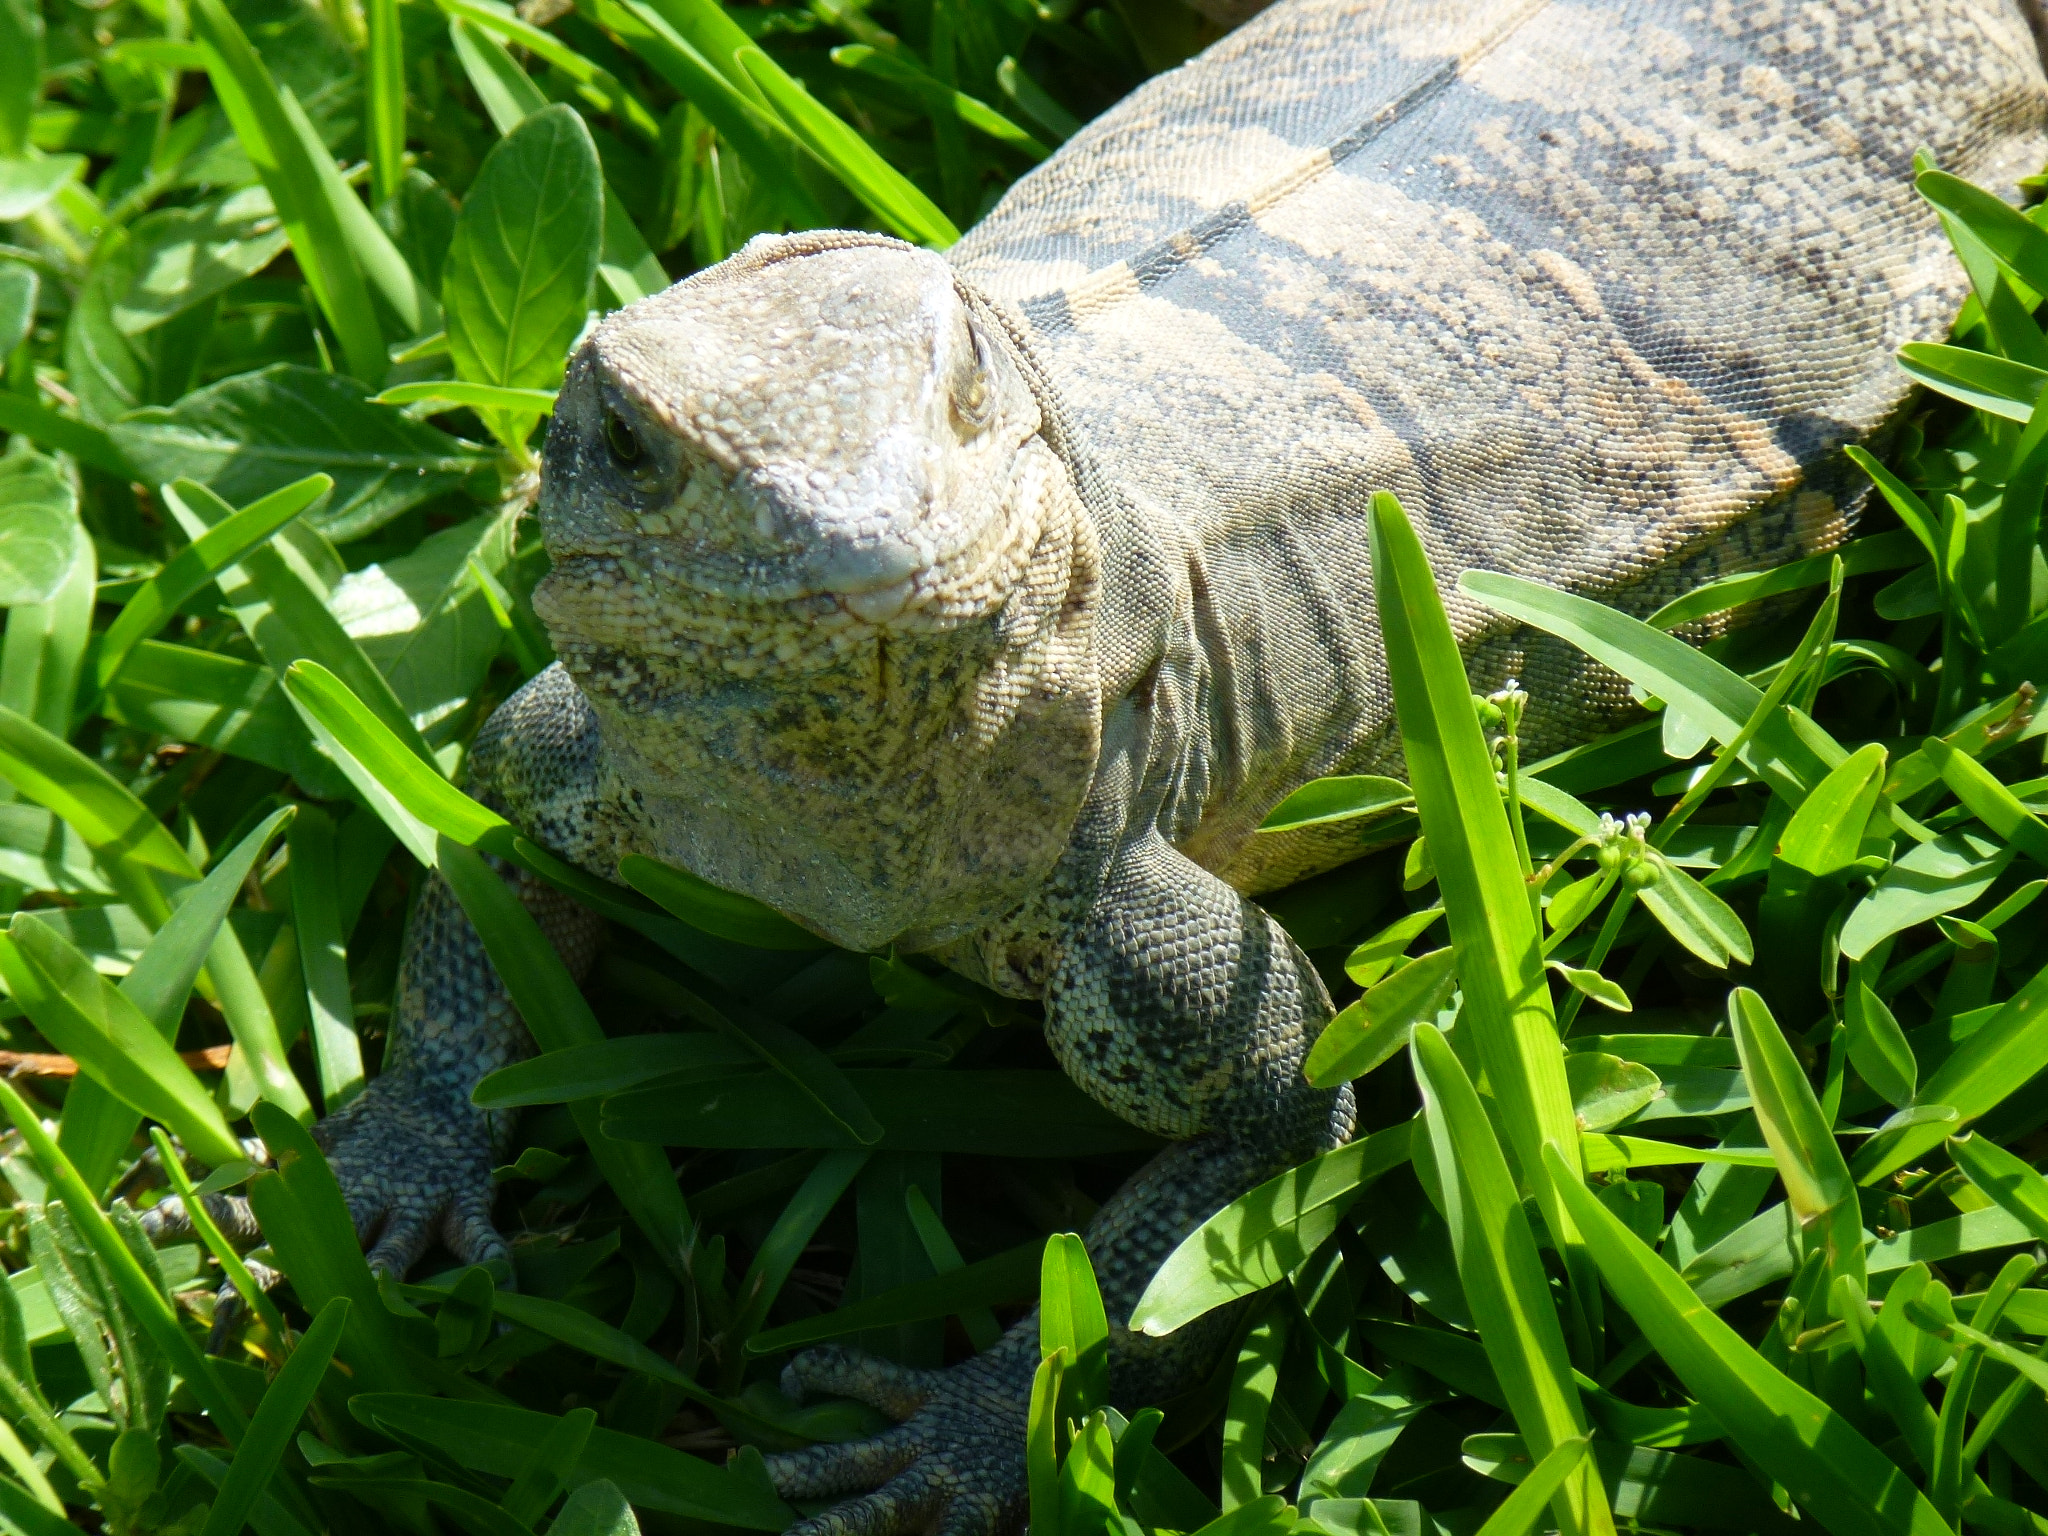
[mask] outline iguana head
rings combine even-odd
[[[534,597],[563,661],[599,712],[611,756],[668,858],[717,883],[755,895],[851,947],[942,938],[976,926],[1019,897],[1056,857],[1094,765],[1097,709],[1086,635],[1093,591],[1093,541],[1064,467],[1040,435],[1040,406],[1008,340],[937,256],[869,235],[758,238],[736,257],[604,320],[573,358],[549,433],[539,516],[554,568]]]

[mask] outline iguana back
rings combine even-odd
[[[1363,520],[1373,490],[1401,495],[1447,583],[1468,566],[1510,571],[1646,610],[1698,579],[1832,546],[1846,535],[1859,498],[1835,451],[1882,426],[1906,394],[1891,354],[1906,339],[1939,337],[1966,289],[1933,213],[1912,191],[1913,152],[2004,193],[2044,161],[2048,98],[2035,37],[2015,0],[1622,0],[1572,5],[1555,0],[1290,0],[1123,102],[1016,187],[951,253],[960,274],[1009,309],[1059,401],[1114,572],[1099,627],[1108,697],[1159,666],[1189,708],[1175,747],[1174,841],[1245,889],[1269,887],[1303,871],[1301,850],[1263,865],[1243,840],[1274,800],[1305,779],[1383,756],[1388,726]],[[1521,670],[1555,736],[1608,703],[1563,652],[1495,642],[1474,673]],[[1499,622],[1452,597],[1460,633],[1476,648]]]

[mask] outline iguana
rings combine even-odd
[[[1085,1236],[1118,1322],[1181,1235],[1260,1179],[1351,1134],[1352,1096],[1309,1087],[1300,1064],[1331,1008],[1315,969],[1251,897],[1328,865],[1344,847],[1253,830],[1284,794],[1317,775],[1398,766],[1364,532],[1371,492],[1399,493],[1446,583],[1470,566],[1520,573],[1641,611],[1705,577],[1832,547],[1851,530],[1860,498],[1839,449],[1883,427],[1905,399],[1895,346],[1941,333],[1965,290],[1935,217],[1913,194],[1912,153],[2005,190],[2048,154],[2048,89],[2032,16],[2009,0],[1284,0],[1080,132],[943,257],[864,232],[775,236],[599,323],[573,357],[546,443],[539,523],[554,565],[533,599],[561,658],[497,711],[473,746],[471,790],[558,854],[601,876],[638,850],[760,899],[842,946],[923,951],[1004,993],[1043,1000],[1051,1048],[1088,1093],[1174,1144],[1104,1207]],[[509,1127],[468,1104],[477,1079],[532,1048],[475,935],[437,876],[411,921],[384,1074],[320,1129],[377,1267],[402,1273],[437,1235],[465,1262],[507,1255],[491,1220],[490,1169]],[[790,1366],[791,1389],[860,1396],[904,1421],[877,1438],[774,1456],[771,1475],[793,1499],[861,1494],[798,1527],[813,1536],[985,1535],[1022,1522],[1024,1418],[1037,1345],[1029,1319],[984,1354],[940,1373],[825,1349]],[[1533,731],[1564,742],[1624,702],[1616,681],[1445,588],[1477,684],[1523,678]],[[1163,1340],[1114,1331],[1112,1381],[1119,1400],[1153,1402],[1201,1372],[1214,1335],[1197,1326]],[[600,925],[551,887],[508,873],[572,967],[589,962]]]

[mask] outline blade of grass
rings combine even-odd
[[[366,0],[365,11],[369,42],[364,57],[364,92],[367,111],[366,137],[372,172],[373,197],[380,205],[395,195],[404,176],[404,149],[406,134],[406,95],[403,34],[396,0]]]
[[[318,473],[264,497],[237,512],[194,540],[133,594],[101,638],[96,657],[95,684],[101,692],[110,686],[137,643],[157,633],[182,604],[202,589],[214,576],[270,537],[332,488],[332,478]]]
[[[735,1318],[731,1335],[743,1348],[757,1334],[796,1261],[871,1156],[868,1149],[833,1151],[823,1157],[791,1198],[758,1249],[735,1295]]]
[[[350,372],[367,384],[379,383],[388,369],[383,338],[371,310],[369,290],[318,165],[309,156],[270,71],[222,0],[196,0],[190,15],[208,54],[208,69],[217,99],[271,198],[291,241],[292,250],[339,342]],[[333,176],[333,164],[323,151],[327,175]]]
[[[209,1360],[185,1331],[172,1304],[147,1275],[69,1161],[12,1085],[0,1080],[0,1109],[20,1132],[32,1156],[78,1228],[109,1271],[126,1306],[188,1386],[230,1445],[240,1445],[248,1428],[247,1418],[215,1373]]]
[[[351,1303],[344,1295],[327,1301],[266,1390],[209,1511],[199,1536],[238,1536],[279,1469],[285,1453],[326,1372],[346,1322]]]
[[[1950,1105],[1957,1113],[1958,1121],[1915,1124],[1871,1136],[1850,1164],[1859,1183],[1868,1187],[1926,1153],[1994,1108],[2048,1066],[2048,967],[2041,969],[1965,1040],[1921,1086],[1914,1102],[1923,1105]]]
[[[92,962],[53,930],[26,913],[17,913],[0,943],[0,970],[11,996],[50,1041],[73,1058],[101,1086],[140,1113],[166,1124],[200,1160],[215,1168],[243,1161],[243,1152],[212,1097],[148,1017],[94,969]]]
[[[1039,1320],[1041,1359],[1063,1348],[1068,1362],[1065,1369],[1060,1410],[1064,1417],[1078,1423],[1109,1400],[1109,1327],[1094,1271],[1081,1237],[1071,1232],[1048,1236],[1042,1253]]]
[[[959,229],[913,184],[885,160],[862,137],[813,97],[763,51],[751,45],[737,49],[735,59],[796,137],[818,157],[883,223],[904,239],[941,250],[958,241]]]
[[[356,1032],[345,939],[339,907],[333,822],[318,808],[303,807],[289,829],[289,863],[293,920],[309,1012],[311,1038],[325,1111],[330,1114],[360,1093],[364,1085],[362,1054]]]
[[[291,807],[276,810],[215,863],[203,881],[184,892],[177,907],[148,942],[117,989],[155,1029],[167,1046],[174,1045],[189,995],[205,964],[227,974],[248,970],[246,957],[226,925],[228,914],[253,867],[279,829],[292,819]],[[140,1124],[138,1109],[95,1081],[77,1082],[67,1097],[59,1141],[92,1188],[102,1189]],[[233,985],[220,1001],[235,1005],[230,1024],[239,1045],[246,1037],[251,1044],[248,1058],[265,1090],[296,1113],[304,1098],[289,1070],[265,1008],[249,1030],[250,1015]]]
[[[1562,1197],[1590,1239],[1589,1248],[1611,1290],[1691,1396],[1711,1411],[1747,1457],[1784,1487],[1816,1523],[1839,1536],[1948,1536],[1952,1528],[1895,1464],[1825,1403],[1771,1367],[1677,1275],[1573,1177],[1560,1156],[1546,1148]]]
[[[432,1363],[405,1345],[366,1262],[349,1211],[330,1166],[309,1133],[292,1115],[265,1100],[254,1106],[250,1117],[275,1166],[257,1173],[246,1185],[246,1196],[281,1270],[286,1274],[301,1305],[315,1313],[339,1296],[351,1302],[338,1352],[353,1374],[358,1391],[418,1391],[424,1367]]]
[[[1729,997],[1728,1018],[1758,1123],[1770,1148],[1789,1203],[1810,1243],[1818,1236],[1827,1254],[1823,1286],[1832,1286],[1835,1276],[1848,1274],[1860,1288],[1865,1281],[1863,1231],[1855,1183],[1815,1092],[1762,997],[1749,988],[1736,988]]]
[[[1296,1166],[1234,1200],[1183,1239],[1154,1274],[1134,1310],[1129,1327],[1150,1336],[1164,1336],[1220,1306],[1279,1282],[1295,1269],[1335,1230],[1335,1221],[1359,1190],[1409,1160],[1414,1123],[1401,1122]],[[1314,1220],[1327,1211],[1327,1224]]]
[[[1590,1436],[1579,1436],[1559,1443],[1533,1467],[1529,1473],[1493,1511],[1479,1530],[1478,1536],[1529,1536],[1544,1510],[1567,1479],[1578,1467],[1590,1443]]]
[[[254,629],[253,605],[265,604],[280,623],[285,654],[265,654],[265,659],[280,676],[298,659],[310,659],[341,679],[407,749],[430,764],[433,755],[384,676],[334,616],[325,599],[275,545],[258,545],[239,563],[220,572],[221,589],[247,628]],[[164,489],[164,501],[190,536],[196,539],[230,519],[235,510],[207,487],[183,478]]]
[[[439,868],[470,919],[531,1034],[542,1050],[599,1042],[605,1037],[582,993],[541,929],[501,876],[470,849],[444,836],[439,843]],[[664,1264],[686,1279],[693,1238],[692,1220],[664,1155],[649,1145],[616,1141],[601,1132],[598,1101],[583,1100],[570,1108],[593,1156],[619,1198]]]
[[[1764,698],[1756,686],[1677,638],[1596,602],[1502,573],[1473,570],[1460,577],[1460,588],[1499,612],[1564,638],[1666,702],[1677,706],[1726,745],[1735,742]],[[1794,805],[1848,754],[1797,711],[1788,709],[1764,722],[1750,738],[1742,761]]]
[[[280,1350],[288,1348],[292,1335],[268,1293],[258,1284],[237,1251],[221,1233],[187,1173],[175,1147],[160,1128],[152,1127],[150,1134],[166,1178],[183,1205],[194,1229],[245,1306],[261,1321]]]
[[[1585,1414],[1571,1371],[1564,1334],[1522,1202],[1476,1090],[1440,1031],[1426,1022],[1416,1026],[1410,1047],[1460,1281],[1481,1341],[1522,1436],[1538,1460],[1587,1433]],[[1612,1532],[1614,1519],[1595,1468],[1589,1465],[1561,1482],[1551,1508],[1563,1532]]]
[[[1553,1142],[1576,1178],[1580,1163],[1577,1123],[1559,1042],[1539,932],[1526,881],[1510,851],[1515,847],[1461,657],[1423,547],[1398,500],[1383,492],[1372,499],[1371,530],[1374,583],[1409,777],[1441,889],[1464,998],[1461,1027],[1471,1030],[1482,1069],[1498,1100],[1510,1151],[1568,1267],[1574,1296],[1570,1333],[1589,1362],[1596,1350],[1598,1294],[1578,1234],[1545,1175],[1538,1149]]]
[[[2028,1227],[2042,1242],[2048,1242],[2048,1180],[2021,1158],[1981,1135],[1949,1138],[1947,1148],[1956,1165],[1981,1192]]]

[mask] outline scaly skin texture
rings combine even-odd
[[[550,428],[539,516],[555,567],[534,600],[562,658],[497,715],[473,757],[474,790],[559,853],[602,875],[642,851],[759,898],[842,945],[922,949],[1010,994],[1045,999],[1048,1037],[1068,1072],[1107,1106],[1179,1142],[1106,1205],[1086,1235],[1114,1319],[1124,1319],[1164,1254],[1203,1217],[1274,1171],[1351,1134],[1350,1096],[1309,1089],[1299,1069],[1330,1004],[1308,961],[1250,898],[1358,852],[1358,831],[1253,837],[1271,806],[1313,776],[1399,767],[1364,534],[1371,492],[1400,493],[1446,583],[1468,566],[1518,572],[1643,612],[1700,579],[1830,548],[1850,532],[1862,497],[1839,449],[1882,428],[1905,399],[1895,346],[1941,332],[1965,287],[1910,179],[1912,150],[2001,191],[2044,158],[2048,82],[2016,0],[1284,0],[1193,62],[1143,87],[1027,178],[944,259],[868,234],[760,238],[734,259],[603,321],[574,357]],[[401,1269],[436,1232],[466,1257],[495,1254],[486,1171],[502,1129],[467,1106],[470,1085],[531,1045],[458,911],[433,881],[408,945],[387,1072],[323,1132],[378,1263]],[[815,1536],[1007,1532],[1023,1520],[1023,1419],[1036,1346],[1030,1320],[985,1355],[939,1374],[818,1351],[790,1367],[791,1388],[860,1395],[906,1421],[878,1439],[775,1457],[770,1471],[792,1497],[869,1492],[803,1524]],[[1451,596],[1475,684],[1527,680],[1530,750],[1586,732],[1626,701],[1617,679]],[[1133,1406],[1182,1387],[1208,1364],[1218,1320],[1163,1341],[1113,1336],[1112,1390]],[[587,957],[593,927],[554,895],[521,887],[572,963]]]

